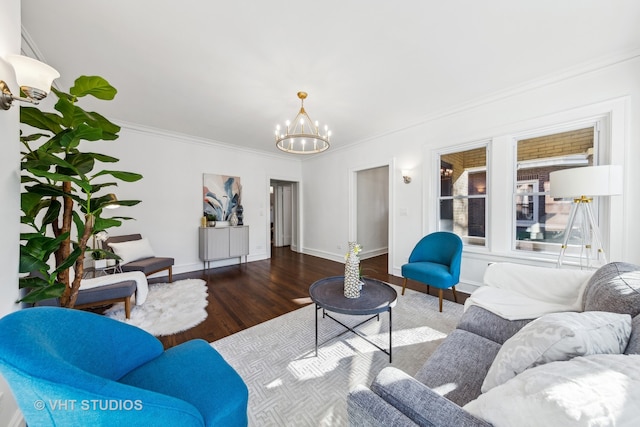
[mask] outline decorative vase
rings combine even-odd
[[[241,226],[244,225],[243,222],[243,207],[242,205],[238,205],[236,208],[236,212],[238,220],[238,224],[236,224]]]
[[[239,221],[237,216],[235,212],[232,212],[232,213],[229,220],[230,225],[235,227],[236,226],[237,226]]]
[[[344,280],[344,296],[348,298],[358,298],[360,295],[361,286],[360,281],[360,270],[359,266],[360,262],[358,255],[360,251],[360,246],[355,242],[349,242],[349,251],[346,256]]]

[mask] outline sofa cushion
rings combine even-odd
[[[520,320],[508,320],[479,306],[471,305],[466,310],[461,318],[457,328],[462,329],[489,339],[501,345],[510,338],[524,326],[534,319]]]
[[[584,311],[606,311],[630,314],[633,318],[640,313],[640,267],[632,264],[619,262],[612,262],[602,267],[595,272],[588,283],[584,295]]]
[[[454,426],[477,427],[492,427],[487,423],[474,417],[449,400],[443,397],[402,371],[392,367],[388,367],[381,370],[374,380],[371,386],[372,391],[394,407],[398,409],[419,426]],[[386,425],[395,427],[395,423]],[[437,412],[432,408],[438,408]]]
[[[632,330],[630,338],[626,349],[624,354],[640,354],[640,314],[633,318],[632,325]]]
[[[151,257],[153,258],[148,258],[131,262],[127,264],[122,265],[121,268],[123,272],[140,271],[147,275],[151,274],[170,267],[174,265],[174,258],[164,257]]]
[[[461,329],[455,329],[436,349],[416,374],[415,378],[441,395],[461,406],[474,399],[481,393],[480,389],[487,372],[500,348],[500,345],[483,337]]]
[[[596,354],[622,354],[627,346],[631,330],[631,316],[624,314],[601,312],[567,312],[549,314],[533,321],[524,327],[504,344],[498,353],[485,378],[481,390],[485,392],[501,384],[527,369],[546,363],[571,359],[577,356]]]
[[[568,361],[555,362],[529,369],[503,384],[492,389],[464,407],[468,412],[491,423],[496,427],[533,425],[542,426],[637,426],[640,415],[640,355],[592,355],[584,357],[578,357]]]
[[[153,250],[150,245],[149,241],[145,238],[123,242],[113,242],[109,243],[109,246],[117,256],[121,259],[120,263],[125,264],[142,259],[154,257],[155,255]]]

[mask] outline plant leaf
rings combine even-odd
[[[42,225],[50,224],[57,220],[59,216],[61,208],[61,203],[57,200],[51,200],[48,208],[42,220]]]
[[[63,130],[60,124],[61,117],[56,114],[43,112],[35,107],[30,107],[20,106],[20,122],[38,129],[47,130],[55,134],[59,133]]]
[[[45,271],[49,268],[46,262],[30,254],[25,246],[20,246],[19,269],[19,273],[30,273],[36,271]]]
[[[74,86],[70,88],[70,93],[77,97],[82,97],[87,95],[91,95],[99,99],[106,100],[112,100],[118,91],[103,78],[99,76],[80,76],[75,81]]]
[[[94,178],[103,175],[110,175],[116,178],[126,182],[134,182],[139,180],[143,178],[141,174],[129,172],[117,171],[103,170],[92,177]]]
[[[26,296],[19,300],[19,302],[32,303],[39,301],[44,300],[51,298],[57,298],[61,296],[64,292],[65,288],[64,284],[56,281],[52,284],[48,284],[48,282],[46,286],[35,288],[30,292]]]

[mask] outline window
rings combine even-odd
[[[571,200],[555,200],[549,197],[549,174],[557,170],[594,165],[593,155],[596,143],[596,125],[586,128],[532,138],[517,140],[517,155],[516,176],[514,188],[514,207],[515,249],[520,250],[559,253],[564,236],[564,231],[567,224],[571,207]]]
[[[466,245],[486,246],[486,222],[487,145],[481,147],[452,153],[443,154],[439,155],[440,170],[439,185],[439,230],[453,232],[460,236]]]

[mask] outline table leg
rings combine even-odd
[[[317,358],[318,354],[318,313],[319,307],[316,303],[316,307],[314,315],[315,319],[315,355]],[[324,309],[323,311],[323,316],[324,314]]]
[[[392,360],[392,309],[393,308],[389,307],[389,361],[391,364]]]

